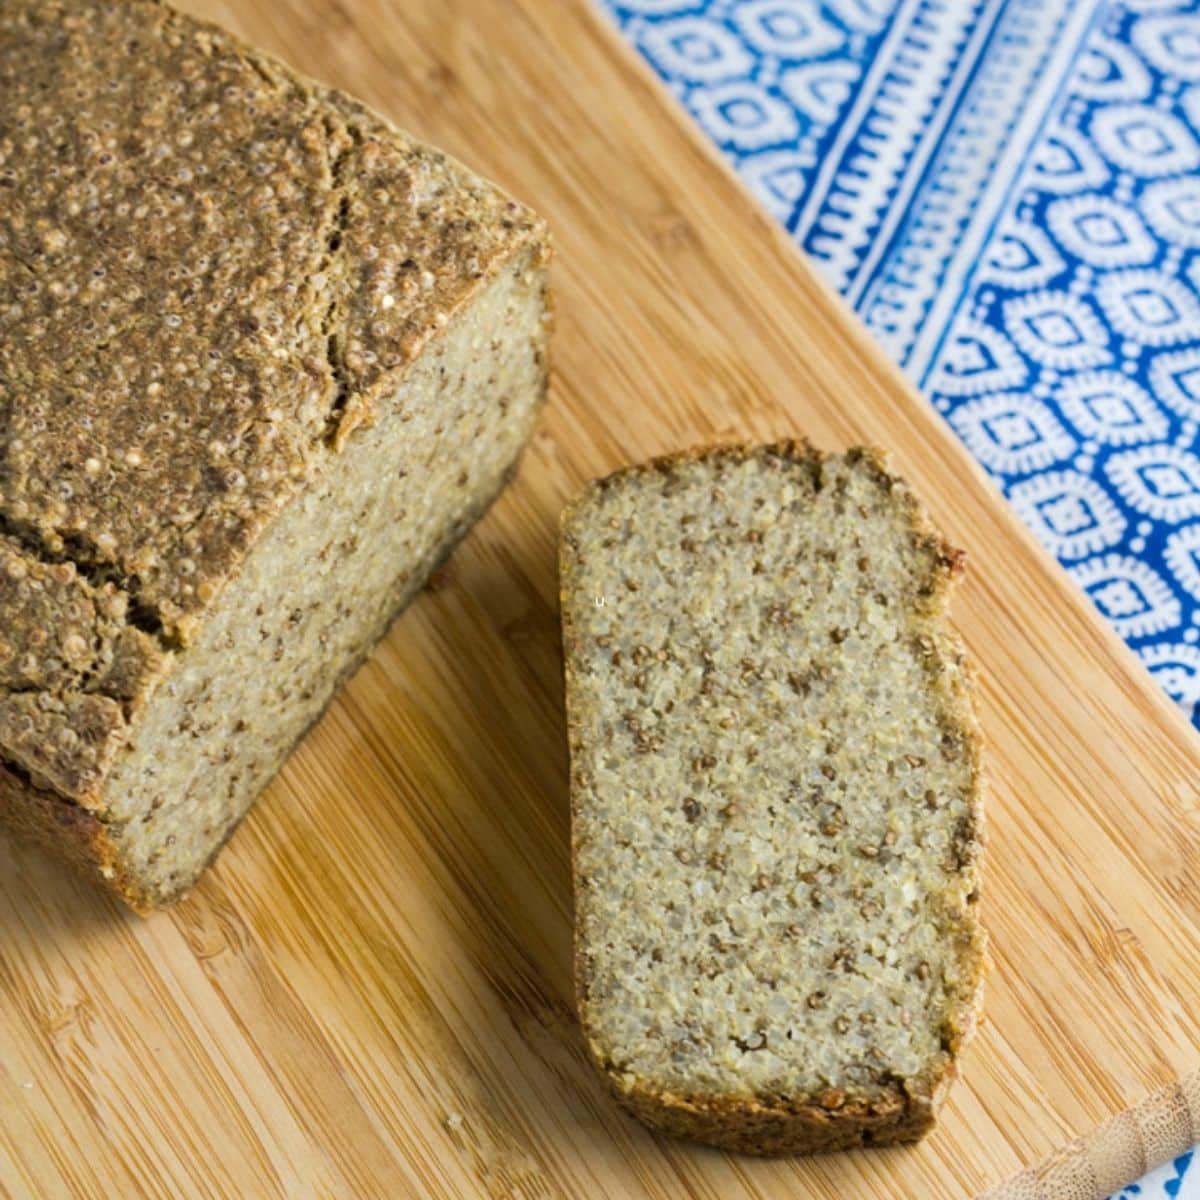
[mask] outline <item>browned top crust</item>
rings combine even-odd
[[[52,769],[33,748],[51,719],[37,701],[39,689],[63,703],[79,689],[69,655],[37,677],[12,675],[32,629],[71,629],[90,643],[143,645],[131,632],[90,630],[72,605],[115,606],[125,592],[142,626],[172,646],[186,640],[267,521],[358,424],[371,420],[373,400],[502,261],[545,231],[532,213],[452,160],[412,140],[353,101],[302,79],[222,32],[151,0],[8,0],[0,6],[0,528],[13,561],[76,564],[87,579],[48,585],[35,602],[19,589],[0,585],[0,630],[13,658],[0,657],[0,695],[6,711],[36,709],[35,734],[0,733],[0,752],[64,788],[85,790],[100,764],[70,755]],[[91,729],[106,691],[88,674],[86,723]],[[59,725],[78,734],[79,712],[62,710]],[[121,685],[125,703],[140,689],[132,673]]]

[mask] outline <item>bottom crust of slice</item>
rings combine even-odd
[[[708,1144],[719,1149],[760,1156],[783,1156],[821,1153],[918,1141],[935,1126],[938,1102],[928,1095],[896,1093],[889,1102],[849,1103],[835,1109],[811,1105],[788,1106],[772,1104],[752,1098],[736,1099],[721,1097],[698,1099],[658,1093],[640,1080],[627,1081],[607,1070],[605,1074],[612,1093],[628,1111],[652,1128],[669,1135]]]

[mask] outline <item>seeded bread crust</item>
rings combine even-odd
[[[571,748],[572,844],[576,875],[575,976],[579,1011],[587,1052],[619,1102],[646,1124],[665,1133],[741,1153],[771,1155],[817,1153],[919,1140],[934,1127],[938,1108],[958,1071],[958,1056],[974,1033],[981,1011],[986,939],[972,908],[962,931],[966,976],[959,990],[963,1000],[948,1017],[943,1036],[944,1055],[934,1069],[901,1078],[884,1075],[869,1096],[833,1088],[802,1096],[702,1093],[685,1094],[613,1061],[607,1031],[594,1025],[589,989],[591,948],[584,939],[581,918],[581,812],[591,790],[579,750],[592,722],[581,701],[582,639],[588,635],[577,616],[588,599],[579,593],[580,560],[570,532],[596,498],[607,489],[654,476],[669,477],[681,466],[697,463],[758,461],[792,463],[818,474],[832,458],[802,439],[762,446],[728,445],[698,447],[623,469],[590,484],[567,506],[562,519],[560,574],[568,735]],[[970,672],[960,640],[944,618],[952,586],[963,570],[965,554],[946,543],[909,487],[889,471],[883,451],[859,447],[846,452],[845,462],[873,474],[905,514],[915,540],[935,549],[926,611],[941,625],[930,653],[949,686],[949,718],[961,733],[961,747],[970,768],[971,823],[959,852],[969,871],[977,874],[984,850],[982,738],[970,690]]]
[[[418,142],[353,100],[304,78],[213,25],[184,16],[157,0],[14,0],[0,7],[0,473],[0,821],[54,844],[141,909],[151,902],[114,868],[108,783],[144,712],[209,626],[210,616],[276,520],[354,450],[355,436],[395,413],[395,393],[488,289],[523,263],[541,277],[550,253],[547,230],[537,215],[444,154]]]
[[[130,881],[118,877],[115,867],[115,851],[102,824],[92,812],[52,791],[36,786],[28,776],[0,763],[0,822],[14,834],[44,846],[66,864],[112,888],[124,897],[131,895]]]

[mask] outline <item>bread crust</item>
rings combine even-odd
[[[15,167],[10,192],[23,216],[0,260],[0,766],[0,822],[51,844],[141,912],[165,899],[140,892],[118,872],[108,795],[112,772],[156,691],[186,657],[217,601],[273,522],[348,446],[355,429],[370,425],[410,369],[485,288],[525,255],[538,271],[550,255],[547,228],[531,211],[441,152],[421,144],[360,104],[299,75],[214,25],[185,16],[157,0],[20,0],[0,7],[0,141],[28,125],[62,125],[62,144],[33,139]],[[122,134],[106,152],[93,130],[106,126]],[[197,220],[179,225],[174,202]],[[87,186],[86,206],[69,192]],[[33,263],[41,286],[27,288]]]
[[[936,1124],[936,1101],[929,1095],[897,1091],[892,1102],[851,1103],[833,1111],[816,1104],[792,1104],[755,1098],[685,1097],[656,1090],[643,1081],[627,1081],[608,1068],[602,1068],[613,1095],[635,1116],[660,1132],[731,1151],[759,1156],[814,1154],[916,1141],[925,1136]],[[597,1061],[597,1052],[592,1048],[593,1061]]]
[[[11,164],[10,196],[25,215],[0,257],[0,457],[0,527],[51,561],[65,560],[119,585],[168,644],[188,644],[213,600],[274,517],[357,427],[373,422],[377,403],[455,315],[526,246],[546,243],[545,225],[529,210],[436,149],[421,144],[360,104],[297,74],[218,27],[149,0],[16,0],[0,8],[0,131],[18,139],[30,120],[74,130],[61,145],[34,138]],[[183,225],[163,198],[159,177],[202,219]],[[101,155],[87,131],[107,126],[123,134]],[[84,206],[60,179],[75,178],[91,199]],[[36,263],[41,289],[30,299],[27,263]]]
[[[129,903],[134,902],[116,872],[116,852],[104,826],[92,811],[53,792],[36,786],[29,778],[0,761],[0,822],[12,833],[41,845],[56,857],[105,886],[120,893]]]
[[[599,1035],[588,1023],[587,973],[578,917],[575,923],[573,958],[577,1010],[588,1055],[616,1099],[631,1113],[656,1131],[731,1151],[760,1156],[808,1154],[917,1141],[933,1130],[941,1103],[958,1072],[958,1057],[973,1035],[981,1017],[986,956],[986,933],[976,917],[968,932],[971,976],[965,991],[970,998],[953,1017],[945,1036],[949,1056],[938,1074],[890,1081],[890,1096],[871,1100],[824,1097],[794,1100],[776,1096],[681,1095],[622,1070],[609,1059]],[[963,750],[970,762],[972,827],[964,848],[975,872],[981,864],[985,840],[983,738],[971,691],[973,679],[961,640],[946,619],[950,593],[965,569],[965,552],[947,543],[909,486],[890,470],[885,450],[868,446],[847,450],[847,462],[865,464],[903,502],[915,533],[937,547],[937,569],[928,601],[930,614],[940,619],[940,643],[933,650],[944,666],[954,694],[953,715],[963,735]],[[818,472],[830,456],[802,437],[761,445],[742,443],[703,444],[622,468],[586,485],[565,507],[560,522],[559,565],[568,739],[571,751],[572,864],[579,864],[579,806],[583,790],[573,749],[582,736],[582,717],[573,704],[576,680],[572,647],[577,636],[568,601],[574,585],[574,562],[565,535],[575,513],[593,494],[633,475],[668,474],[680,465],[718,458],[738,460],[777,458]]]

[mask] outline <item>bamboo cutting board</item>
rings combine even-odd
[[[190,9],[221,19],[306,72],[347,89],[490,174],[542,210],[557,231],[559,320],[553,401],[518,480],[315,729],[193,897],[171,912],[140,921],[68,877],[34,851],[0,843],[0,1193],[13,1197],[698,1197],[970,1197],[1200,1063],[1199,747],[1189,728],[1056,567],[1042,555],[931,410],[912,394],[585,0],[191,0]],[[770,438],[804,432],[829,448],[864,439],[885,444],[972,564],[955,615],[981,672],[981,717],[991,742],[992,792],[986,910],[994,956],[984,1025],[936,1135],[919,1147],[792,1162],[744,1160],[657,1139],[613,1108],[585,1061],[571,1013],[568,817],[555,588],[555,519],[566,496],[585,478],[632,459],[724,435]]]

